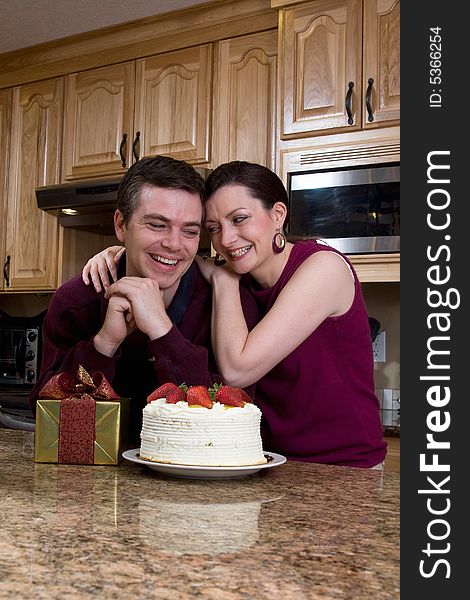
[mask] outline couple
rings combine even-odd
[[[90,372],[102,371],[120,395],[131,397],[131,435],[138,439],[146,396],[165,381],[210,386],[218,381],[247,389],[263,412],[262,433],[264,448],[296,460],[370,468],[382,463],[386,452],[373,380],[373,362],[369,323],[358,279],[348,259],[332,248],[315,240],[287,242],[284,233],[287,216],[287,193],[279,177],[261,165],[239,161],[221,165],[212,172],[206,182],[185,162],[159,156],[140,160],[131,167],[121,181],[114,220],[116,235],[126,248],[124,254],[114,247],[89,260],[82,274],[63,285],[53,296],[44,324],[44,350],[40,378],[30,397],[32,407],[43,384],[59,370],[74,375],[80,363]],[[196,256],[202,225],[208,229],[214,249],[225,259],[225,265]],[[108,267],[114,281],[109,285]]]

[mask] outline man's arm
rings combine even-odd
[[[194,344],[184,337],[174,324],[167,334],[157,339],[149,341],[149,350],[155,361],[154,365],[159,381],[164,382],[170,381],[178,384],[185,383],[189,385],[204,385],[210,388],[214,383],[222,381],[214,363],[209,356],[209,349],[204,345]]]
[[[43,324],[42,337],[43,341],[41,367],[37,382],[29,396],[29,403],[34,413],[37,398],[42,387],[54,374],[61,372],[66,372],[75,378],[79,365],[83,366],[89,372],[101,371],[111,383],[114,377],[116,361],[119,351],[112,357],[106,356],[96,350],[92,339],[102,326],[102,301],[94,291],[87,288],[83,292],[82,283],[77,283],[76,278],[57,291],[51,301]],[[77,297],[82,297],[83,301],[77,301]]]

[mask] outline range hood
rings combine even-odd
[[[113,217],[116,206],[117,194],[120,179],[109,179],[107,180],[93,180],[46,186],[36,189],[37,204],[39,208],[57,217],[61,226],[108,235],[114,235]]]
[[[121,178],[101,180],[84,180],[71,183],[51,185],[37,188],[36,192],[37,204],[39,208],[57,217],[59,224],[64,227],[108,235],[115,235],[113,216],[116,208],[117,192]],[[212,170],[203,167],[193,167],[205,180]]]

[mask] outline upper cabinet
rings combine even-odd
[[[275,164],[276,132],[277,43],[277,31],[273,30],[224,40],[217,44],[214,95],[213,163],[215,165],[234,160],[244,160],[262,164],[274,170]]]
[[[292,137],[305,137],[325,133],[344,132],[399,124],[400,86],[400,13],[399,0],[324,0],[305,3],[281,9],[279,17],[280,29],[280,55],[281,137],[285,139]]]
[[[63,150],[63,180],[69,180],[106,175],[122,174],[132,161],[135,67],[133,61],[69,75],[66,82],[66,91]]]
[[[203,45],[138,60],[136,66],[136,94],[134,130],[137,141],[136,158],[152,155],[166,155],[195,164],[209,163],[211,101],[212,95],[212,44]]]
[[[364,100],[362,118],[363,126],[368,129],[382,124],[389,125],[398,125],[400,116],[400,0],[364,0],[363,13],[364,32],[363,41],[363,59],[362,96]]]
[[[212,48],[209,43],[195,47],[74,74],[67,76],[67,86],[65,116],[63,181],[111,175],[121,175],[135,160],[149,155],[164,154],[196,164],[209,162],[210,123],[212,75]]]
[[[12,93],[11,123],[7,180],[6,227],[2,289],[8,291],[55,290],[57,279],[58,237],[59,231],[57,219],[38,209],[35,194],[36,187],[60,183],[60,148],[63,106],[63,77],[13,88]]]

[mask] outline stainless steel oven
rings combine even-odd
[[[400,246],[400,163],[388,163],[290,174],[288,178],[289,206],[289,220],[287,228],[288,233],[296,236],[321,238],[334,247],[347,254],[362,253],[378,253],[399,252]]]
[[[11,317],[2,312],[0,316],[0,427],[4,427],[16,429],[34,429],[34,418],[30,409],[28,401],[29,394],[37,380],[40,366],[42,345],[41,328],[45,312],[35,317]]]
[[[40,331],[40,326],[19,318],[12,318],[0,320],[0,384],[15,387],[31,386],[36,382],[39,368],[41,336]]]

